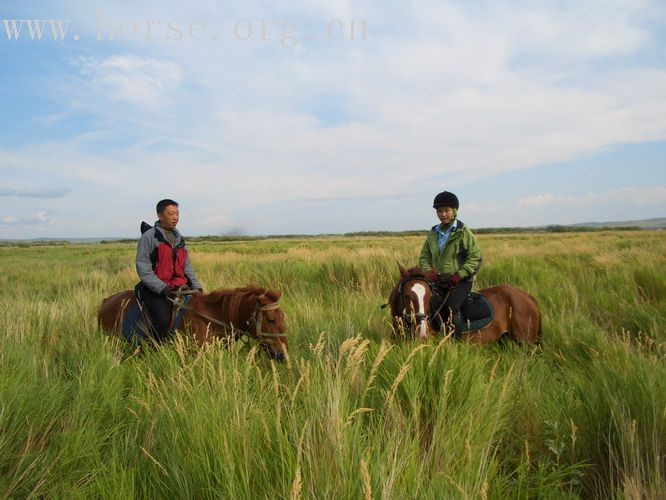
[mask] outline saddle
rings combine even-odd
[[[466,333],[479,330],[484,328],[492,322],[494,316],[494,312],[490,303],[484,296],[476,292],[471,292],[461,306],[459,319],[455,325],[461,333]]]
[[[151,337],[152,331],[152,323],[147,308],[143,305],[139,291],[135,290],[136,301],[129,304],[124,314],[121,331],[124,338],[130,342],[141,342]],[[184,307],[179,307],[174,317],[172,307],[172,317],[171,326],[168,332],[172,333],[180,328],[184,311]],[[193,297],[191,295],[187,295],[182,298],[185,307]]]

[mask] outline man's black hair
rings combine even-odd
[[[159,201],[156,206],[156,212],[159,214],[163,212],[167,206],[173,205],[174,206],[178,207],[178,203],[176,201],[169,199],[164,199],[160,201]]]

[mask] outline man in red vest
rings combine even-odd
[[[188,257],[185,241],[176,228],[179,218],[178,203],[167,198],[158,202],[156,208],[158,220],[153,227],[142,224],[142,235],[138,241],[136,259],[136,269],[141,282],[135,288],[138,298],[146,307],[153,324],[154,334],[157,341],[164,341],[169,334],[172,306],[169,298],[172,292],[182,287],[203,291]]]

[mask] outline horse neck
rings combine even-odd
[[[245,289],[239,289],[220,292],[212,301],[210,296],[201,296],[195,295],[191,307],[196,311],[200,312],[209,311],[207,314],[212,315],[219,320],[232,325],[237,328],[245,328],[247,323],[254,311],[255,301],[253,299],[257,294]],[[198,299],[196,303],[194,299]]]

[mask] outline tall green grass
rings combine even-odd
[[[387,310],[380,310],[398,276],[396,261],[415,265],[421,244],[419,237],[333,238],[192,244],[190,253],[206,289],[254,284],[282,290],[291,352],[287,362],[275,365],[255,346],[213,344],[200,349],[183,336],[160,348],[137,349],[97,330],[96,310],[103,297],[135,285],[133,244],[78,245],[28,248],[0,247],[0,440],[0,496],[6,498],[51,497],[66,498],[663,498],[666,494],[665,464],[666,456],[666,277],[665,234],[657,232],[607,232],[594,234],[480,235],[484,256],[478,287],[504,283],[524,288],[539,300],[544,316],[543,343],[539,348],[508,343],[482,347],[446,341],[392,342]]]

